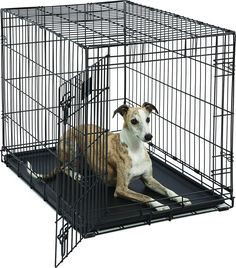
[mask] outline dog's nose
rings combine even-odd
[[[152,134],[148,133],[150,134],[146,134],[144,137],[146,141],[150,141],[152,138],[153,137]]]

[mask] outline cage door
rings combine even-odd
[[[109,86],[108,67],[109,57],[107,56],[100,59],[94,64],[62,84],[59,89],[59,117],[60,119],[58,133],[58,162],[61,172],[57,187],[58,197],[56,227],[56,266],[62,261],[84,237],[90,236],[96,233],[96,227],[106,211],[107,189],[104,183],[107,175],[107,163],[106,156],[107,152],[108,120],[109,113],[108,104],[108,94]]]

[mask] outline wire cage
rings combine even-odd
[[[234,106],[235,44],[235,32],[181,16],[128,1],[111,1],[95,3],[57,6],[1,9],[2,98],[2,130],[3,142],[0,159],[56,210],[56,250],[55,266],[59,265],[83,238],[139,225],[217,210],[221,211],[233,207],[233,128]],[[154,178],[181,196],[187,197],[192,201],[192,206],[184,207],[161,195],[146,188],[142,180],[131,181],[130,188],[134,191],[148,195],[164,204],[169,206],[171,210],[160,212],[142,203],[114,197],[114,187],[107,184],[109,154],[108,149],[109,135],[116,135],[123,129],[123,120],[119,116],[112,118],[113,111],[123,103],[133,107],[140,106],[145,102],[151,103],[159,109],[159,114],[152,114],[150,123],[153,139],[145,145],[152,161]]]

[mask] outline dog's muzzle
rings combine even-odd
[[[153,136],[151,135],[153,134],[148,133],[150,134],[146,134],[144,137],[146,142],[147,140],[147,142],[151,140]]]

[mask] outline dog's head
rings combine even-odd
[[[122,115],[124,119],[124,127],[128,128],[134,135],[144,142],[148,142],[152,139],[152,135],[150,131],[150,115],[152,111],[155,111],[158,115],[158,112],[155,106],[150,103],[146,102],[145,101],[141,107],[130,107],[125,104],[117,108],[114,112],[113,117],[118,113]]]

